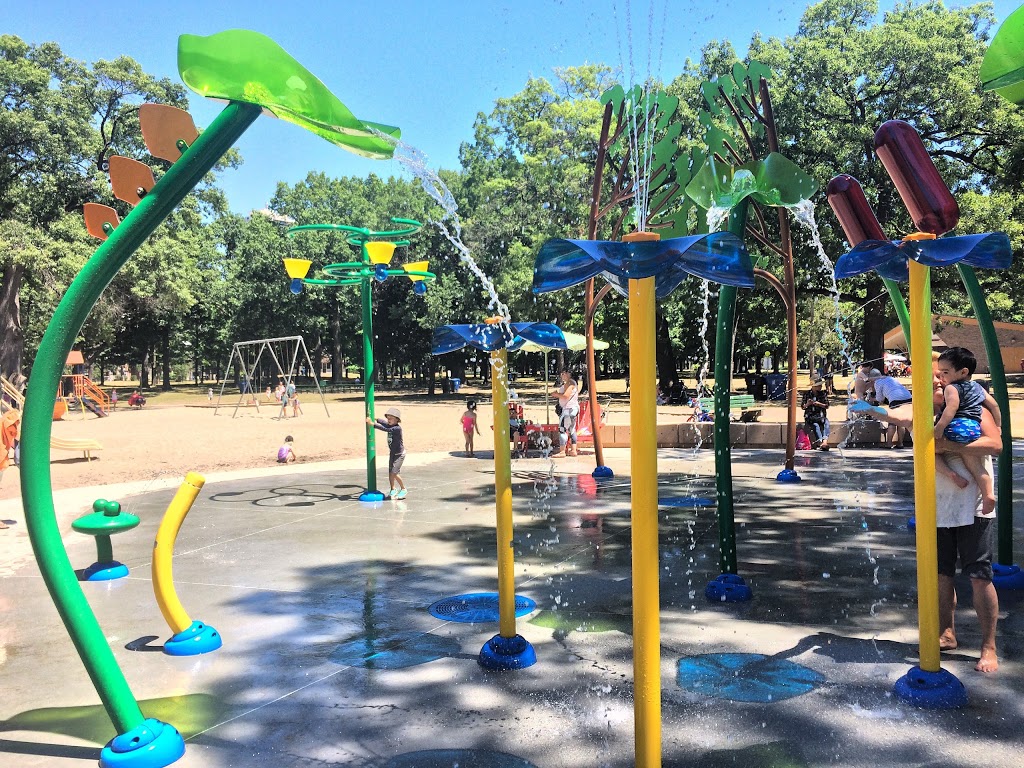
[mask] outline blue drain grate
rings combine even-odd
[[[435,618],[461,623],[492,623],[499,620],[498,593],[471,593],[441,599],[430,606],[429,611]],[[536,603],[531,599],[517,594],[515,598],[515,613],[518,618],[524,616],[536,610]]]
[[[790,661],[758,654],[732,653],[723,653],[684,658],[677,663],[677,684],[687,691],[727,700],[741,702],[771,703],[794,697],[811,691],[823,684],[826,680],[820,673]]]

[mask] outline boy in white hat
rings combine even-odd
[[[407,490],[399,473],[406,456],[399,409],[393,407],[386,410],[384,419],[378,419],[376,423],[367,416],[366,423],[386,433],[389,447],[389,477],[390,491],[387,497],[397,500],[406,498]]]

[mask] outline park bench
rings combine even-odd
[[[739,420],[745,423],[756,422],[761,414],[761,409],[755,407],[755,401],[753,395],[731,395],[729,401],[729,411],[739,410],[741,414]],[[714,412],[714,397],[700,397],[698,401],[702,410],[710,413]]]

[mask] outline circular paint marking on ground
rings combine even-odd
[[[435,618],[461,623],[493,623],[499,620],[498,593],[471,593],[441,599],[432,604],[428,609]],[[536,608],[536,602],[529,598],[519,595],[515,595],[515,616],[521,617],[532,613]]]
[[[383,768],[453,768],[453,766],[463,766],[475,768],[537,768],[533,764],[523,759],[504,753],[475,749],[455,749],[453,750],[427,750],[408,753],[396,756],[384,763]]]
[[[416,632],[402,632],[378,636],[360,635],[344,641],[329,655],[332,662],[344,665],[383,670],[403,669],[456,655],[462,650],[455,639]]]
[[[707,497],[689,496],[683,496],[679,497],[667,497],[659,498],[658,503],[659,507],[693,508],[702,507],[710,507],[715,505],[715,500]]]
[[[677,684],[684,690],[730,701],[765,703],[776,702],[807,693],[822,685],[826,680],[820,673],[790,661],[758,654],[722,653],[683,658],[677,664]]]

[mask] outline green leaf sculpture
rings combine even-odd
[[[979,74],[985,91],[994,91],[1011,102],[1018,105],[1024,104],[1024,6],[1012,13],[1001,25],[983,59]]]
[[[300,126],[349,151],[368,158],[387,159],[393,156],[394,144],[375,132],[397,139],[402,133],[396,127],[360,120],[316,77],[267,36],[248,30],[229,30],[209,36],[181,35],[178,42],[178,69],[183,82],[197,93],[205,97],[258,105],[271,115]]]
[[[817,182],[781,154],[772,152],[765,159],[746,163],[738,167],[716,162],[712,156],[686,187],[686,194],[701,207],[732,208],[748,195],[763,205],[790,207],[809,199],[818,190]]]

